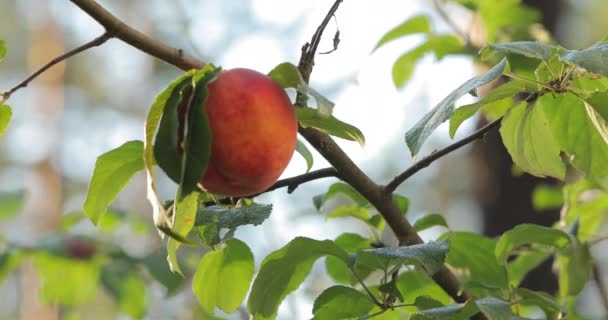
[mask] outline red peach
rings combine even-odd
[[[207,170],[200,182],[206,190],[214,194],[236,197],[250,195],[264,191],[275,183],[286,167],[292,157],[296,145],[298,124],[294,108],[284,89],[267,76],[251,69],[231,69],[220,74],[216,80],[209,85],[209,93],[204,107],[209,119],[212,136],[212,148],[210,161]]]

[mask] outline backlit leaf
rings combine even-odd
[[[365,139],[362,132],[357,128],[347,123],[341,121],[332,116],[326,116],[321,114],[318,110],[310,108],[297,108],[296,111],[297,116],[300,123],[303,127],[312,127],[328,134],[331,135],[348,140],[358,142],[363,147],[365,144]]]
[[[408,19],[399,25],[388,31],[379,41],[374,48],[374,51],[389,42],[404,36],[417,33],[426,33],[430,32],[430,22],[426,16],[415,16]]]
[[[346,264],[350,262],[347,254],[333,242],[328,240],[320,241],[302,237],[297,237],[282,248],[272,253],[265,258],[261,265],[260,270],[253,284],[248,302],[248,308],[255,319],[273,319],[276,315],[279,306],[285,297],[291,292],[299,287],[309,273],[314,262],[320,257],[330,255],[338,258]]]
[[[565,175],[565,167],[560,156],[560,147],[558,143],[554,138],[547,118],[542,110],[534,105],[528,105],[525,101],[510,109],[502,121],[500,131],[503,142],[515,164],[522,169],[531,174],[541,177],[549,176],[563,179]]]
[[[11,108],[7,105],[0,105],[0,136],[3,136],[2,135],[6,129],[7,128],[12,116],[12,112]]]
[[[83,209],[88,218],[95,224],[97,224],[102,215],[106,212],[107,208],[135,173],[144,169],[144,164],[143,155],[144,149],[141,141],[130,141],[117,148],[106,153],[98,157],[95,166],[94,172],[90,182],[86,199],[84,204]]]
[[[314,159],[312,154],[310,151],[303,142],[298,139],[297,141],[296,148],[296,152],[297,152],[303,157],[306,162],[307,166],[306,172],[309,172],[313,165],[313,161]]]
[[[193,291],[203,309],[207,312],[213,314],[216,306],[228,313],[234,312],[241,304],[248,290],[254,274],[254,258],[252,253],[248,246],[243,242],[237,239],[231,239],[225,242],[225,247],[208,253],[202,258],[194,275],[193,282]]]
[[[414,225],[413,225],[415,229],[419,232],[435,226],[442,226],[446,228],[448,228],[448,226],[444,216],[440,214],[430,214],[422,217],[415,221]]]
[[[504,233],[500,238],[496,246],[495,253],[496,257],[500,263],[506,263],[509,254],[517,247],[524,244],[532,244],[543,245],[558,248],[562,248],[569,244],[569,237],[564,231],[532,224],[521,224]]]
[[[178,264],[177,251],[179,247],[184,241],[180,241],[180,238],[185,238],[193,227],[198,206],[199,194],[194,192],[176,202],[173,217],[173,226],[171,232],[175,233],[179,237],[171,237],[167,243],[167,251],[168,255],[167,257],[171,270],[176,273],[183,274]]]

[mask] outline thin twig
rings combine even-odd
[[[597,263],[597,262],[593,264],[592,272],[594,280],[596,283],[603,306],[606,312],[608,313],[608,289],[604,280],[601,272]]]
[[[453,31],[459,35],[465,43],[465,45],[469,45],[471,42],[469,36],[465,31],[461,30],[459,26],[452,20],[438,0],[433,0],[432,2],[434,7],[436,11],[444,21],[445,22],[453,29]]]
[[[499,126],[502,119],[501,117],[476,131],[470,135],[440,150],[434,152],[411,166],[406,170],[397,176],[384,187],[386,193],[393,193],[402,183],[422,169],[430,165],[435,161],[452,152],[474,141],[483,137],[488,132],[494,128]]]
[[[295,191],[296,188],[305,183],[316,180],[324,178],[333,177],[340,178],[340,174],[334,167],[330,167],[312,171],[296,176],[279,180],[265,191],[248,196],[243,198],[253,198],[263,194],[280,188],[287,187],[287,192],[290,194]],[[239,198],[225,198],[215,201],[204,202],[205,206],[209,206],[213,205],[220,204],[226,205],[234,203]]]
[[[8,100],[13,93],[20,89],[28,86],[28,84],[48,69],[57,64],[88,49],[101,45],[113,37],[107,32],[96,38],[91,41],[84,44],[53,59],[44,65],[20,83],[9,90],[1,94],[3,102],[4,101]]]
[[[359,277],[355,270],[352,267],[350,268],[351,272],[355,278],[361,285],[364,289],[368,295],[369,297],[377,306],[382,307],[384,306],[373,294],[370,290],[365,284],[363,280]]]

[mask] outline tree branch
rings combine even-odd
[[[399,245],[408,245],[424,243],[411,224],[407,221],[394,201],[391,193],[385,192],[384,188],[372,181],[328,135],[313,128],[307,128],[299,127],[299,133],[342,175],[342,179],[353,187],[373,205],[384,218],[399,241]],[[311,42],[304,45],[298,67],[303,79],[308,82],[314,66],[314,56],[323,31],[343,0],[336,0],[313,36]],[[471,297],[468,292],[460,292],[460,282],[452,272],[444,266],[432,277],[456,302],[464,302]],[[306,102],[306,98],[299,94],[296,100],[300,107]]]
[[[385,192],[383,188],[375,183],[357,167],[354,163],[334,141],[327,135],[315,129],[299,127],[299,131],[330,163],[337,171],[341,178],[348,183],[372,203],[383,216],[395,234],[401,245],[417,244],[423,242],[414,229],[405,219],[394,202],[391,195]],[[145,35],[121,22],[93,0],[70,0],[106,28],[111,35],[153,56],[184,70],[195,68],[201,68],[205,64],[201,61],[184,54],[181,50],[171,48]],[[313,37],[310,44],[306,44],[302,49],[302,57],[299,66],[304,79],[309,79],[314,63],[314,55],[324,29],[342,1],[337,0]],[[457,278],[445,267],[432,277],[446,292],[458,302],[464,302],[471,297],[467,292],[460,293],[460,284]]]
[[[57,57],[48,62],[35,72],[23,81],[9,90],[1,94],[2,102],[8,100],[13,93],[22,88],[27,87],[29,83],[37,77],[48,69],[57,64],[77,54],[86,50],[100,45],[111,39],[111,34],[105,33],[100,36],[80,46]]]
[[[206,64],[201,61],[184,53],[182,49],[173,48],[144,34],[137,30],[132,28],[113,15],[94,0],[69,0],[85,12],[92,18],[105,28],[107,33],[114,37],[118,38],[134,47],[159,59],[175,66],[183,70],[196,69],[201,69]]]
[[[299,175],[288,178],[283,179],[278,181],[266,190],[262,192],[244,197],[247,198],[251,198],[256,197],[260,195],[280,188],[287,187],[287,193],[291,194],[293,192],[302,184],[312,181],[324,178],[333,177],[341,179],[339,172],[333,167],[329,167],[321,169],[312,171]],[[232,198],[224,198],[226,199],[218,200],[219,204],[230,204],[235,200]],[[218,203],[211,201],[205,203],[205,205],[213,205]]]
[[[395,191],[402,183],[422,169],[430,165],[435,161],[452,152],[476,140],[484,137],[486,133],[487,133],[494,128],[499,126],[502,119],[501,117],[476,131],[470,135],[444,148],[434,152],[411,166],[406,170],[397,176],[384,187],[385,191],[391,193]]]

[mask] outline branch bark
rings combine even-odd
[[[348,183],[372,203],[387,222],[395,234],[401,245],[419,244],[423,242],[412,226],[403,216],[392,198],[392,193],[388,192],[381,186],[373,182],[328,135],[315,129],[299,127],[299,131],[337,171],[343,180]],[[205,63],[183,53],[181,49],[170,48],[164,44],[149,37],[123,23],[93,0],[70,0],[103,26],[113,36],[155,57],[184,70],[195,68],[201,68]],[[313,36],[311,42],[302,47],[302,56],[299,67],[304,79],[308,80],[314,65],[314,56],[321,37],[326,26],[342,1],[337,0],[334,4]],[[460,283],[454,274],[448,269],[444,267],[432,277],[456,302],[464,302],[471,297],[467,292],[460,292]]]
[[[159,41],[148,36],[126,24],[112,14],[94,0],[69,0],[73,3],[104,27],[107,33],[140,50],[183,70],[198,69],[204,67],[205,63],[189,55],[185,54],[183,49],[173,48]]]

